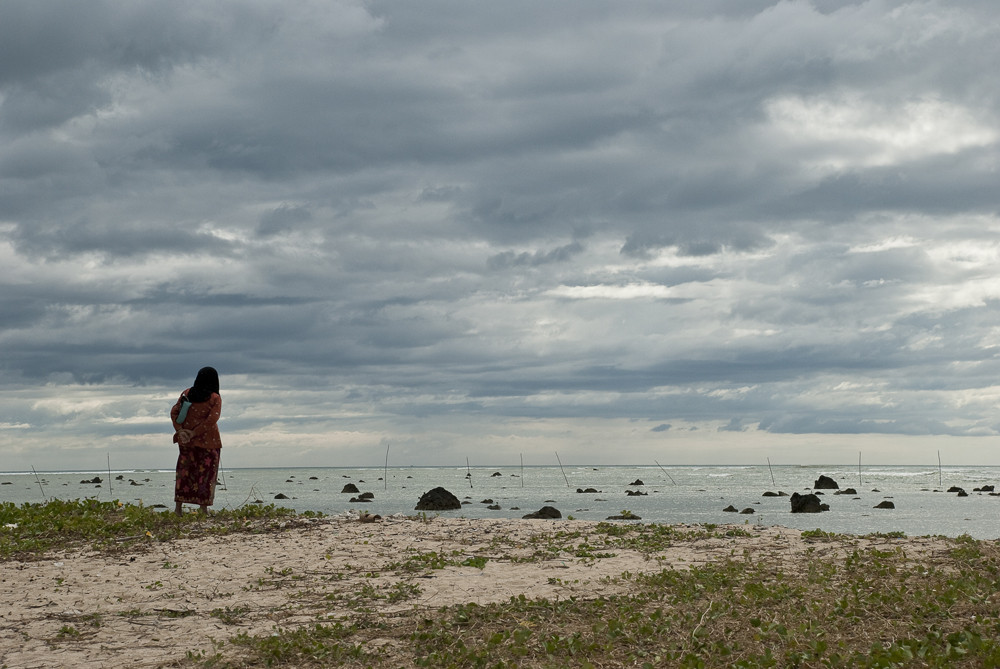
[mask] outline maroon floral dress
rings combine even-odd
[[[187,389],[171,409],[171,417],[175,431],[173,441],[179,445],[179,454],[176,467],[175,502],[196,504],[206,506],[213,504],[221,452],[221,436],[217,425],[221,412],[221,397],[214,392],[207,401],[191,404],[183,424],[177,424],[177,420],[183,398],[191,389]],[[190,430],[195,434],[187,444],[179,444],[177,434],[180,429]]]

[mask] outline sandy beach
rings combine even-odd
[[[451,604],[502,602],[519,595],[551,599],[610,597],[626,586],[618,576],[686,568],[742,554],[788,571],[798,569],[807,551],[811,559],[835,560],[858,548],[904,546],[910,558],[931,560],[948,550],[947,540],[928,538],[873,538],[827,542],[805,539],[801,531],[777,527],[734,526],[736,536],[726,536],[720,527],[710,537],[692,525],[690,537],[654,551],[621,549],[595,556],[545,552],[545,546],[557,532],[581,533],[572,541],[583,545],[597,523],[579,521],[426,519],[399,516],[365,522],[347,517],[290,520],[282,529],[259,534],[244,533],[160,542],[151,539],[118,553],[57,552],[36,559],[0,561],[0,666],[21,668],[82,667],[169,667],[215,652],[215,644],[243,633],[254,635],[360,615],[373,616],[391,626],[413,626],[417,618]],[[374,635],[365,644],[392,653],[400,635]],[[433,569],[415,568],[435,559],[442,562]]]

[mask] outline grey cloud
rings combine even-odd
[[[503,269],[521,266],[534,267],[555,262],[567,262],[583,250],[583,246],[577,241],[572,243],[546,251],[537,251],[533,253],[526,252],[516,253],[512,251],[506,251],[488,258],[487,262],[489,269]]]
[[[415,416],[433,440],[436,420],[469,418],[461,437],[474,443],[476,420],[502,425],[543,418],[567,435],[585,422],[651,421],[644,437],[666,443],[694,430],[720,439],[770,433],[970,435],[991,432],[989,398],[1000,370],[995,358],[997,159],[997,9],[992,3],[724,0],[679,4],[401,2],[126,3],[101,0],[90,4],[7,2],[0,28],[0,363],[7,386],[80,393],[75,385],[174,388],[204,364],[216,364],[237,387],[234,396],[292,397],[307,389],[318,398],[296,415],[318,431],[343,404],[352,428],[377,441]],[[238,429],[267,429],[264,419]]]

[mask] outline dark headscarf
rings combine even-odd
[[[219,394],[219,379],[218,372],[212,367],[204,367],[198,371],[196,379],[188,394],[188,399],[194,403],[204,402],[208,400],[213,393]]]

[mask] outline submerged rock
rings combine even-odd
[[[461,503],[455,495],[442,487],[436,487],[422,495],[417,504],[414,510],[428,510],[435,511],[461,509]]]
[[[829,510],[829,505],[825,503],[821,503],[818,497],[814,494],[801,495],[797,492],[792,494],[790,498],[791,510],[792,513],[816,513]]]
[[[524,515],[522,518],[527,519],[557,519],[562,517],[561,512],[556,508],[549,506],[543,506],[542,508],[535,512]]]
[[[813,489],[839,489],[839,484],[833,479],[825,475],[822,475],[814,482]]]

